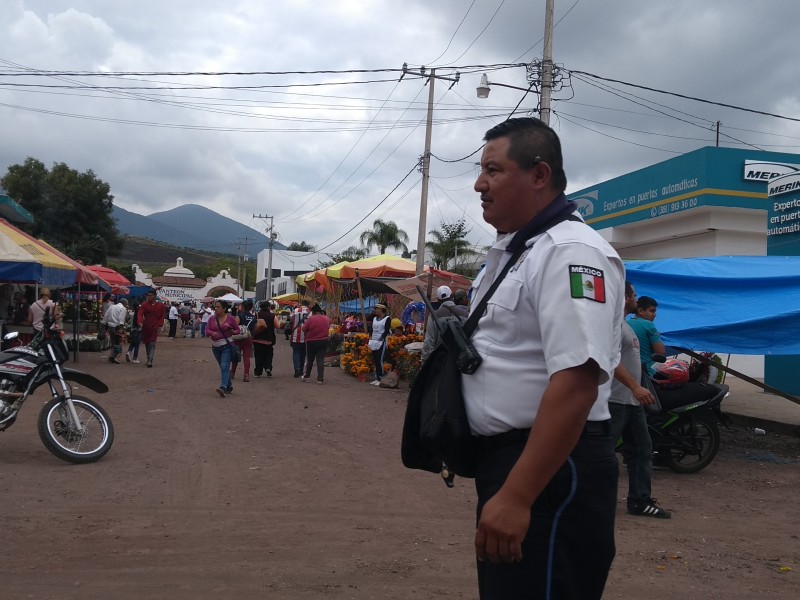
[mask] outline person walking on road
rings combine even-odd
[[[324,381],[324,364],[325,352],[327,348],[330,325],[330,320],[324,313],[319,304],[315,304],[311,309],[311,315],[302,326],[306,341],[306,358],[305,371],[301,381],[305,382],[309,380],[311,372],[314,362],[316,362],[317,374],[317,383],[321,385]]]
[[[124,326],[128,318],[127,299],[121,298],[105,312],[104,320],[112,346],[112,353],[108,358],[108,362],[116,364],[120,364],[118,356],[122,354],[121,340],[124,333]]]
[[[262,373],[266,373],[267,377],[271,377],[273,368],[274,347],[276,342],[276,330],[279,326],[278,319],[270,309],[269,305],[265,303],[258,313],[253,338],[253,349],[255,366],[254,369],[254,377],[261,377]]]
[[[169,330],[168,337],[174,341],[176,338],[177,329],[177,325],[179,317],[179,312],[176,303],[172,302],[170,306],[168,314]]]
[[[207,336],[211,338],[212,352],[219,366],[220,372],[220,384],[215,390],[221,398],[234,391],[231,381],[231,365],[233,361],[233,354],[235,346],[232,338],[239,330],[238,320],[232,315],[228,314],[229,303],[217,299],[214,303],[214,316],[209,320],[206,331]]]
[[[289,324],[291,328],[291,345],[293,353],[293,357],[294,377],[301,377],[305,363],[306,355],[305,334],[302,329],[302,325],[309,315],[309,301],[304,299],[297,308],[293,311]]]
[[[243,377],[243,382],[249,382],[249,377],[251,362],[251,356],[253,348],[252,334],[254,329],[256,317],[253,311],[253,300],[247,299],[242,302],[241,308],[235,315],[241,330],[243,326],[249,333],[249,337],[234,341],[239,348],[242,356],[242,361],[244,370]],[[231,365],[231,380],[235,379],[238,362]]]
[[[156,302],[155,291],[151,290],[146,293],[146,300],[140,307],[138,321],[141,331],[141,342],[145,344],[146,354],[146,366],[152,369],[155,352],[155,348],[159,333],[164,323],[165,317],[165,308],[162,303]]]
[[[130,326],[129,343],[126,355],[126,361],[136,364],[140,362],[138,359],[139,350],[141,342],[141,328],[139,325],[139,316],[140,304],[137,302],[133,302],[132,309],[129,315],[130,319]]]

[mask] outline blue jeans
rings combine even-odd
[[[629,483],[627,503],[647,501],[651,496],[652,442],[647,428],[646,415],[644,408],[640,405],[635,406],[609,402],[609,409],[611,413],[612,421],[611,429],[612,439],[616,442],[621,436],[625,443]]]
[[[306,355],[306,344],[304,343],[292,342],[291,344],[293,351],[293,365],[295,373],[302,373],[305,365]]]
[[[212,347],[212,352],[220,367],[220,383],[219,387],[226,391],[232,389],[230,373],[231,357],[230,347],[227,345],[216,347]]]
[[[201,337],[206,337],[206,327],[207,323],[203,322],[202,324],[201,322],[200,331]]]

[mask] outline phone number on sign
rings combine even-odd
[[[697,198],[691,198],[673,202],[656,207],[653,207],[650,212],[650,217],[655,217],[664,215],[696,207],[698,204]]]

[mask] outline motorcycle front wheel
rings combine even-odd
[[[680,424],[670,434],[680,442],[671,447],[665,458],[664,463],[670,470],[682,474],[692,474],[700,471],[713,461],[720,447],[720,434],[717,422],[713,415],[705,413],[700,413]]]
[[[71,396],[81,424],[74,423],[67,404],[63,398],[55,398],[46,403],[39,414],[38,427],[40,437],[45,447],[57,457],[70,463],[79,464],[91,463],[100,459],[109,451],[114,439],[113,425],[107,413],[96,402],[81,396]]]

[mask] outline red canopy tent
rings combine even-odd
[[[88,269],[109,285],[112,293],[127,295],[129,292],[129,287],[133,285],[129,280],[115,270],[99,265],[91,265],[86,267]]]

